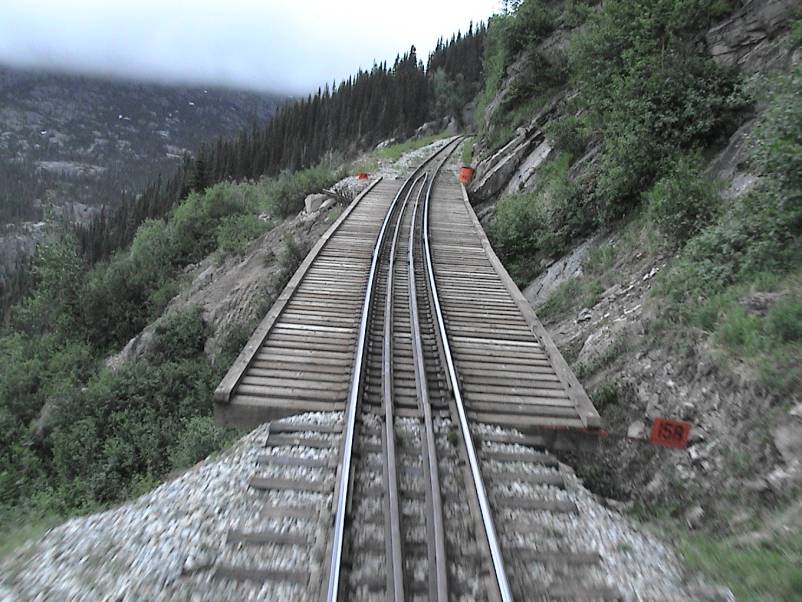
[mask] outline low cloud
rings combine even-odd
[[[499,5],[493,0],[374,2],[363,0],[336,2],[318,0],[274,1],[244,0],[78,0],[5,0],[0,7],[0,62],[15,66],[79,71],[140,79],[221,85],[296,93],[303,93],[352,74],[358,67],[369,68],[374,61],[391,60],[414,44],[424,58],[440,36],[448,37],[458,29],[466,30],[469,21],[485,20]]]

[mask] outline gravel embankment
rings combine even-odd
[[[263,447],[270,427],[265,424],[243,438],[225,453],[200,463],[176,479],[129,503],[108,511],[71,520],[47,533],[39,540],[24,545],[0,564],[0,601],[52,600],[115,600],[228,600],[297,599],[303,594],[298,585],[241,583],[213,578],[214,567],[222,563],[310,568],[310,558],[291,546],[237,547],[225,543],[229,529],[248,530],[252,528],[307,531],[319,528],[316,524],[302,525],[291,519],[267,520],[258,516],[266,503],[331,505],[331,495],[287,491],[265,493],[249,489],[248,482],[253,475],[272,476],[267,465],[257,465],[257,457],[272,453],[288,453],[288,448],[271,449]],[[304,415],[284,420],[331,423],[341,421],[341,413]],[[296,454],[313,455],[330,454],[331,450],[293,449]],[[295,471],[304,469],[310,475],[322,469],[290,468]],[[289,479],[289,472],[280,475]]]
[[[330,503],[330,495],[253,492],[247,485],[254,473],[265,474],[265,467],[256,465],[257,456],[272,452],[263,445],[268,432],[267,424],[250,433],[224,454],[200,463],[176,479],[127,504],[102,513],[74,519],[20,548],[0,565],[0,600],[214,600],[297,599],[305,594],[296,585],[244,584],[212,578],[215,565],[225,562],[243,561],[308,567],[323,558],[277,557],[272,547],[243,551],[225,544],[227,530],[255,528],[259,512],[266,502],[279,503],[282,496],[293,495],[292,505]],[[567,467],[559,467],[567,486],[558,494],[576,503],[579,513],[554,516],[544,512],[548,530],[561,533],[560,539],[582,551],[595,550],[602,556],[598,578],[617,588],[632,600],[691,600],[683,585],[682,569],[672,552],[653,537],[638,530],[630,521],[599,504]],[[340,414],[302,415],[291,420],[331,422],[342,419]],[[260,528],[289,529],[298,527],[288,519],[280,519],[269,525],[258,521]],[[518,446],[505,445],[505,451],[524,451]],[[536,487],[526,495],[540,495]],[[307,450],[303,453],[331,453]],[[522,494],[518,484],[514,493]]]

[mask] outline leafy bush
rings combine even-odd
[[[175,312],[158,324],[155,331],[153,349],[152,353],[156,360],[174,360],[193,357],[203,353],[205,341],[208,335],[208,329],[203,319],[203,308],[198,305],[194,305],[180,311]]]
[[[661,278],[657,292],[667,301],[662,311],[663,319],[674,332],[677,324],[697,327],[711,334],[722,347],[757,367],[766,385],[777,391],[799,391],[802,383],[797,367],[802,359],[802,311],[798,300],[802,286],[798,281],[802,262],[802,183],[798,153],[802,148],[802,100],[793,91],[794,82],[799,83],[801,68],[791,74],[779,77],[768,85],[767,109],[753,135],[753,163],[762,177],[750,191],[723,204],[716,220],[689,240],[667,274]],[[785,296],[773,304],[766,315],[748,310],[745,300],[767,291]]]
[[[577,31],[569,50],[570,69],[579,94],[577,102],[588,110],[592,124],[603,136],[604,143],[594,194],[595,207],[601,221],[620,218],[639,202],[641,192],[648,188],[655,177],[660,164],[680,150],[707,144],[731,129],[746,100],[739,86],[739,77],[734,70],[721,67],[693,46],[693,33],[726,8],[700,0],[609,0],[588,20],[587,27]]]
[[[593,12],[592,4],[594,3],[594,0],[566,0],[564,4],[562,19],[562,23],[566,26],[572,28],[578,27],[584,23],[590,17]]]
[[[522,50],[534,45],[554,30],[556,23],[555,18],[551,11],[542,0],[523,0],[516,8],[514,15],[504,22],[506,26],[504,34],[505,48],[506,57],[513,57]]]
[[[573,159],[579,158],[584,151],[589,141],[590,133],[584,120],[572,115],[551,120],[545,125],[544,130],[552,144],[557,150],[565,152]]]
[[[68,332],[75,329],[81,307],[80,289],[84,267],[78,251],[78,241],[73,233],[65,231],[52,231],[48,239],[38,245],[32,267],[34,282],[33,294],[10,312],[12,327],[30,333],[39,333],[47,331]]]
[[[242,185],[226,182],[215,185],[201,193],[192,193],[174,212],[170,220],[174,228],[176,254],[173,260],[175,264],[183,266],[201,260],[217,247],[219,228],[226,218],[252,214],[258,211],[260,203],[267,202],[262,197],[269,192],[269,186]]]
[[[214,359],[215,366],[222,370],[227,370],[233,363],[254,332],[258,324],[258,319],[245,322],[239,322],[230,326],[223,340],[219,353]]]
[[[277,177],[264,181],[263,185],[269,200],[269,207],[272,213],[279,217],[286,217],[298,213],[303,207],[304,200],[307,195],[328,188],[344,175],[324,165],[293,172],[284,172]]]
[[[568,178],[568,155],[561,155],[558,159],[540,169],[540,182],[533,192],[516,194],[502,198],[497,205],[496,220],[488,229],[489,237],[501,255],[508,259],[533,256],[538,253],[552,255],[563,251],[567,242],[586,227],[579,186]]]
[[[174,447],[186,428],[191,417],[209,414],[215,374],[203,358],[165,362],[159,365],[140,363],[124,367],[114,373],[106,371],[91,380],[83,390],[74,390],[55,408],[50,432],[45,441],[50,457],[48,471],[62,509],[74,508],[82,504],[105,503],[121,499],[133,493],[142,481],[153,481],[171,468],[167,452]]]
[[[485,127],[484,117],[485,109],[495,96],[504,77],[508,59],[504,39],[505,23],[511,17],[507,15],[494,15],[488,21],[482,64],[484,79],[484,87],[477,100],[476,107],[474,112],[475,124],[478,131],[484,131]]]
[[[219,450],[232,442],[233,438],[233,432],[217,425],[211,417],[203,416],[196,416],[187,420],[175,444],[170,451],[170,460],[173,468],[182,468],[190,466],[207,457],[211,453]]]
[[[482,62],[484,77],[484,87],[477,100],[475,113],[476,125],[480,132],[485,130],[484,109],[495,97],[508,67],[518,53],[526,48],[533,48],[556,27],[556,20],[552,10],[541,0],[523,0],[512,13],[495,15],[489,19]],[[556,83],[563,81],[564,75],[560,69],[554,69],[539,53],[532,53],[532,77],[524,78],[523,85],[512,92],[507,100],[507,108],[511,109],[526,102],[526,97],[543,93]],[[515,129],[517,119],[508,118],[506,123],[493,124],[492,130]],[[502,135],[496,134],[497,139]]]
[[[683,155],[671,164],[664,174],[644,196],[648,207],[649,215],[660,228],[674,243],[681,244],[700,232],[716,217],[720,203],[716,184],[702,174],[699,166],[701,162],[700,157]]]
[[[291,236],[284,239],[283,250],[279,258],[279,264],[286,280],[289,280],[296,270],[298,269],[310,250],[304,245],[298,242],[295,237]]]
[[[704,299],[728,286],[745,281],[763,271],[785,272],[798,261],[800,256],[799,231],[801,211],[788,203],[788,197],[774,185],[767,184],[726,206],[721,219],[688,242],[665,282],[664,293],[677,302],[687,299]]]
[[[795,195],[796,201],[802,189],[802,101],[798,92],[802,87],[802,67],[798,66],[795,70],[786,75],[778,75],[768,82],[761,82],[762,86],[767,84],[770,101],[765,113],[755,130],[752,159],[754,165],[762,175],[770,177],[784,189]],[[795,203],[792,197],[789,203]]]
[[[784,343],[802,341],[802,300],[788,296],[773,305],[769,311],[766,318],[766,330],[769,336]]]
[[[534,194],[515,194],[504,197],[498,204],[496,211],[496,220],[489,228],[490,237],[494,244],[504,256],[509,257],[522,254],[538,252],[543,246],[544,238],[550,235],[547,226],[547,211],[541,196]]]
[[[244,214],[225,217],[221,221],[217,229],[217,250],[224,255],[239,255],[243,254],[248,244],[270,228],[269,223],[252,214]]]

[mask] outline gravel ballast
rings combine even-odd
[[[265,494],[248,489],[248,480],[260,470],[255,460],[271,450],[263,446],[270,428],[266,424],[247,435],[226,452],[197,465],[179,477],[118,508],[69,521],[15,551],[0,566],[0,600],[215,600],[296,599],[304,597],[302,586],[277,583],[238,583],[213,577],[214,566],[239,554],[257,554],[257,551],[231,551],[225,542],[228,530],[255,526],[254,518],[265,503]],[[559,467],[567,485],[560,495],[574,502],[580,512],[555,518],[544,513],[545,528],[559,531],[580,550],[596,550],[603,558],[599,577],[633,600],[688,599],[679,562],[667,547],[617,513],[603,506],[586,490],[567,467]],[[281,492],[293,496],[292,505],[331,503],[330,496]],[[295,558],[290,551],[285,558],[269,557],[272,563],[308,567],[324,558]],[[342,420],[340,413],[303,415],[288,420],[332,423]],[[289,519],[278,519],[266,527],[283,530],[298,527]],[[504,445],[505,451],[524,451],[516,446]],[[501,428],[480,426],[478,430]],[[258,554],[275,554],[267,549]]]

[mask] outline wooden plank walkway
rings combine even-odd
[[[374,243],[382,221],[401,182],[376,181],[349,205],[340,217],[321,238],[298,269],[253,335],[215,392],[216,418],[220,423],[248,428],[279,417],[309,411],[344,410],[354,358],[356,336]]]
[[[434,272],[450,342],[471,420],[521,427],[598,428],[599,416],[579,382],[493,251],[461,185],[450,170],[443,170],[436,180],[431,203],[431,240]],[[217,420],[224,424],[247,427],[285,416],[308,411],[344,411],[354,362],[356,337],[374,243],[387,210],[402,183],[398,181],[377,181],[352,202],[311,251],[249,341],[215,393]],[[377,384],[368,380],[367,388]]]
[[[470,204],[464,188],[449,170],[444,170],[436,181],[432,196],[431,221],[431,240],[434,272],[447,329],[469,416],[478,421],[521,427],[539,427],[594,428],[600,426],[600,418],[587,395],[530,306],[495,254]]]

